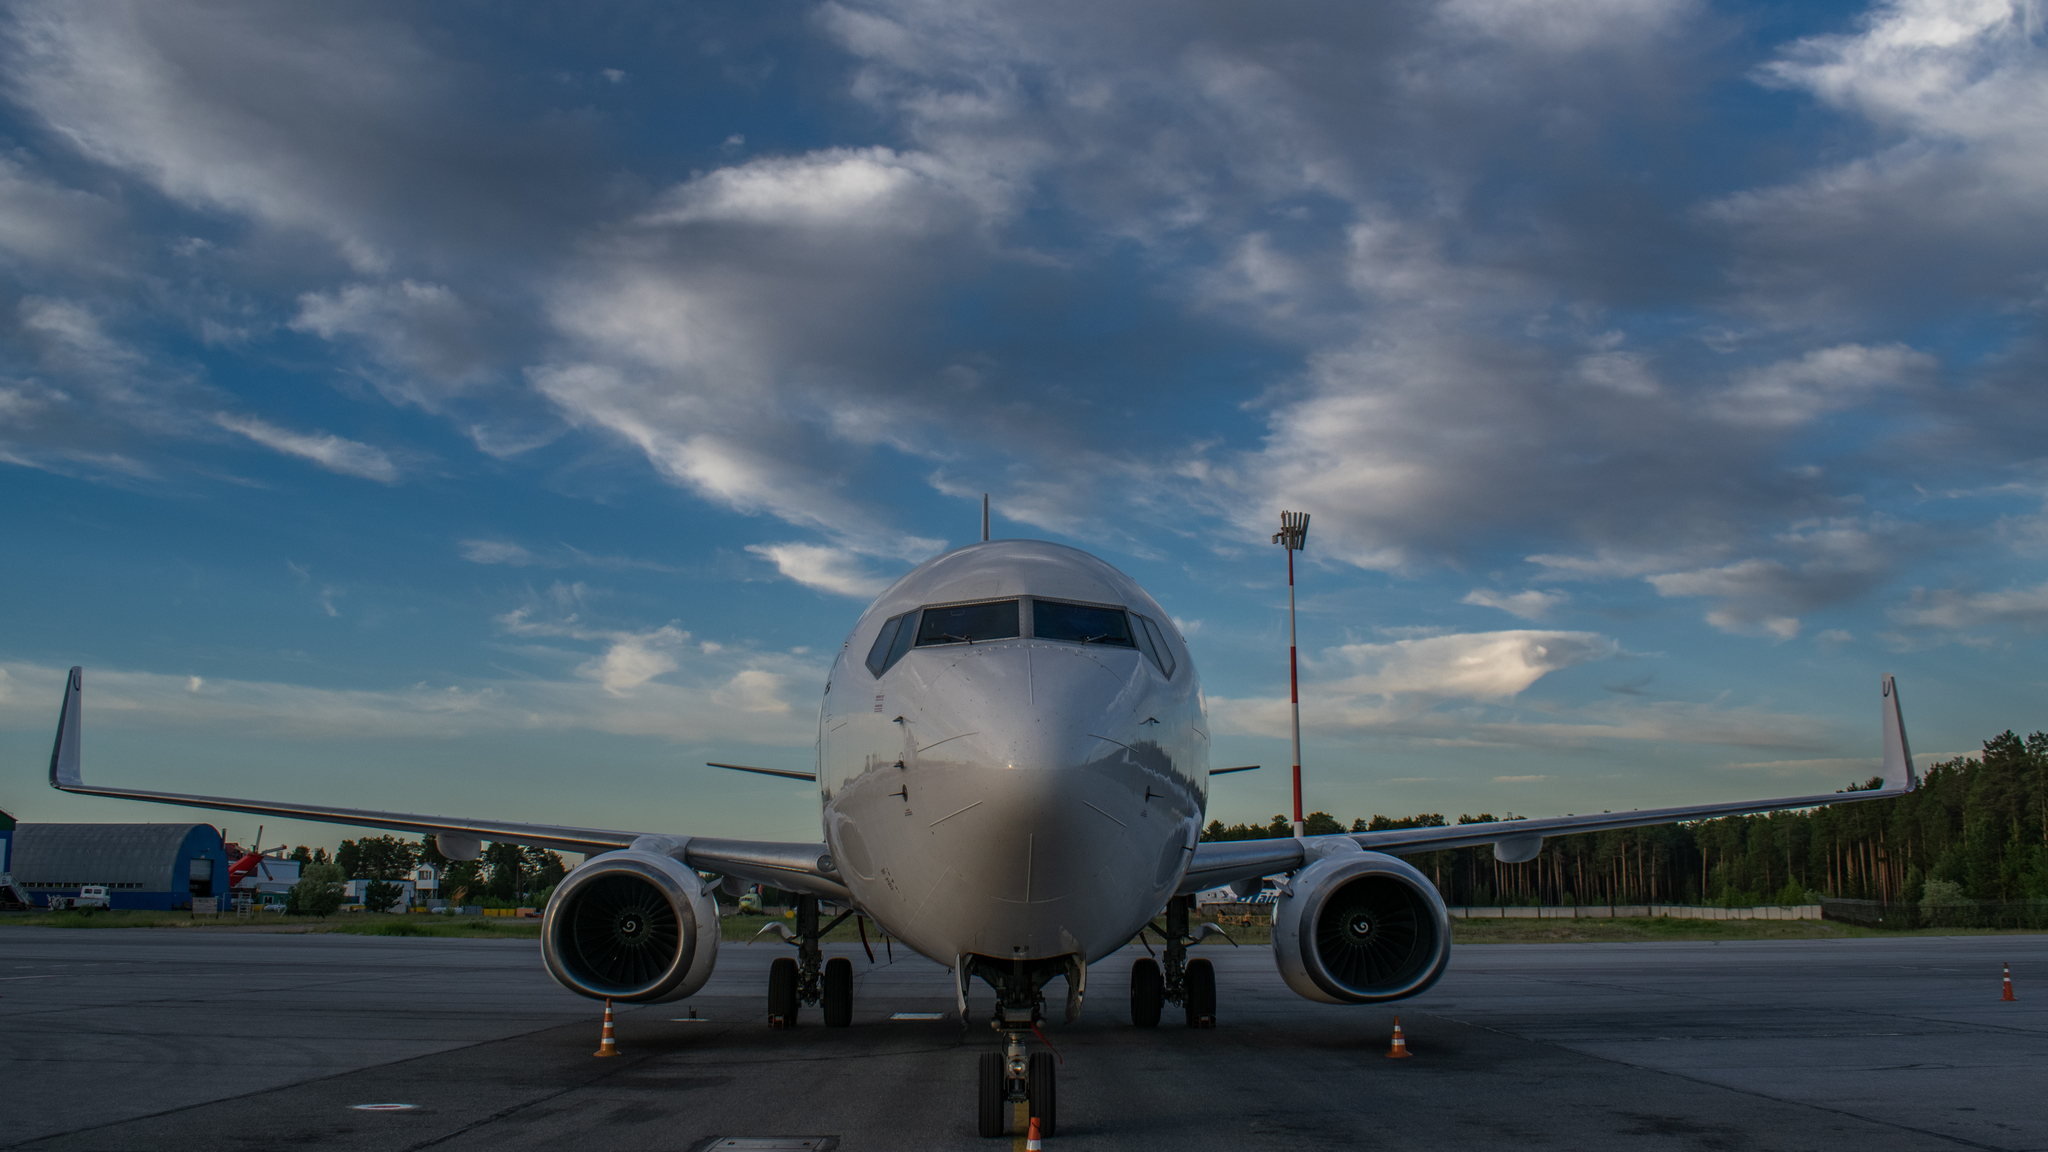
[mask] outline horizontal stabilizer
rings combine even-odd
[[[708,766],[729,770],[815,782],[817,774],[790,770],[785,770],[712,762],[706,762]]]

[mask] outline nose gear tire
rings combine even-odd
[[[1214,1028],[1216,1023],[1216,981],[1212,963],[1206,959],[1196,959],[1188,962],[1184,975],[1184,1002],[1188,1027],[1193,1028]]]
[[[1164,979],[1157,962],[1149,957],[1135,961],[1131,976],[1131,1021],[1136,1027],[1149,1028],[1158,1026],[1164,1003]]]
[[[979,1100],[978,1119],[978,1134],[983,1137],[999,1137],[1005,1135],[1008,1127],[1010,1106],[1007,1100],[1007,1066],[1003,1054],[996,1052],[984,1052],[979,1056],[978,1075]]]
[[[783,957],[775,959],[770,967],[768,1000],[770,1027],[788,1028],[796,1026],[799,1001],[799,968],[795,958]]]
[[[1028,1059],[1028,1079],[1027,1086],[1029,1115],[1040,1120],[1040,1137],[1051,1138],[1057,1134],[1057,1091],[1055,1065],[1055,1057],[1049,1053],[1032,1053]]]
[[[822,1006],[825,1026],[847,1028],[851,1023],[853,1011],[853,974],[851,961],[843,957],[836,957],[827,961],[824,967],[822,985]]]

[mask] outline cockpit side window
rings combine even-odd
[[[1139,646],[1168,679],[1172,678],[1176,664],[1159,625],[1143,615],[1132,614],[1138,626]]]
[[[1007,600],[981,603],[924,608],[916,633],[916,647],[1010,639],[1020,637],[1019,601]]]
[[[891,618],[884,623],[865,662],[872,674],[879,678],[907,652],[914,635],[913,618],[916,613],[906,613]]]
[[[1033,600],[1033,627],[1035,638],[1133,648],[1137,645],[1132,633],[1129,617],[1122,609],[1039,600]]]

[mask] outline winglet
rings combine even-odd
[[[69,673],[50,765],[50,785],[60,789],[83,785],[80,773],[80,747],[82,720],[82,668],[74,666]]]
[[[1883,786],[1886,791],[1908,791],[1917,787],[1918,780],[1901,714],[1897,690],[1892,675],[1885,675],[1882,680]]]

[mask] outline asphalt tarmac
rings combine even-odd
[[[974,1136],[973,1059],[994,1044],[983,988],[961,1027],[944,970],[901,949],[872,966],[857,946],[828,950],[856,958],[856,1026],[827,1031],[812,1008],[794,1031],[765,1027],[766,966],[783,945],[725,946],[714,982],[691,1001],[619,1011],[620,1059],[596,1059],[600,1008],[560,990],[541,971],[537,942],[0,927],[0,1147],[47,1149],[457,1149],[696,1150],[715,1146],[869,1150],[1022,1146]],[[1056,982],[1051,1038],[1062,1054],[1059,1149],[1356,1149],[2048,1149],[2048,935],[1703,944],[1477,945],[1458,948],[1448,976],[1428,994],[1395,1006],[1337,1008],[1303,1001],[1284,988],[1265,948],[1203,947],[1219,971],[1220,1027],[1193,1032],[1169,1017],[1156,1031],[1128,1024],[1129,950],[1093,966],[1085,1019],[1060,1027]],[[1384,1058],[1396,1010],[1415,1058]],[[2011,962],[2020,1001],[2000,1002],[2000,963]],[[890,1019],[897,1013],[946,1013],[945,1020]]]

